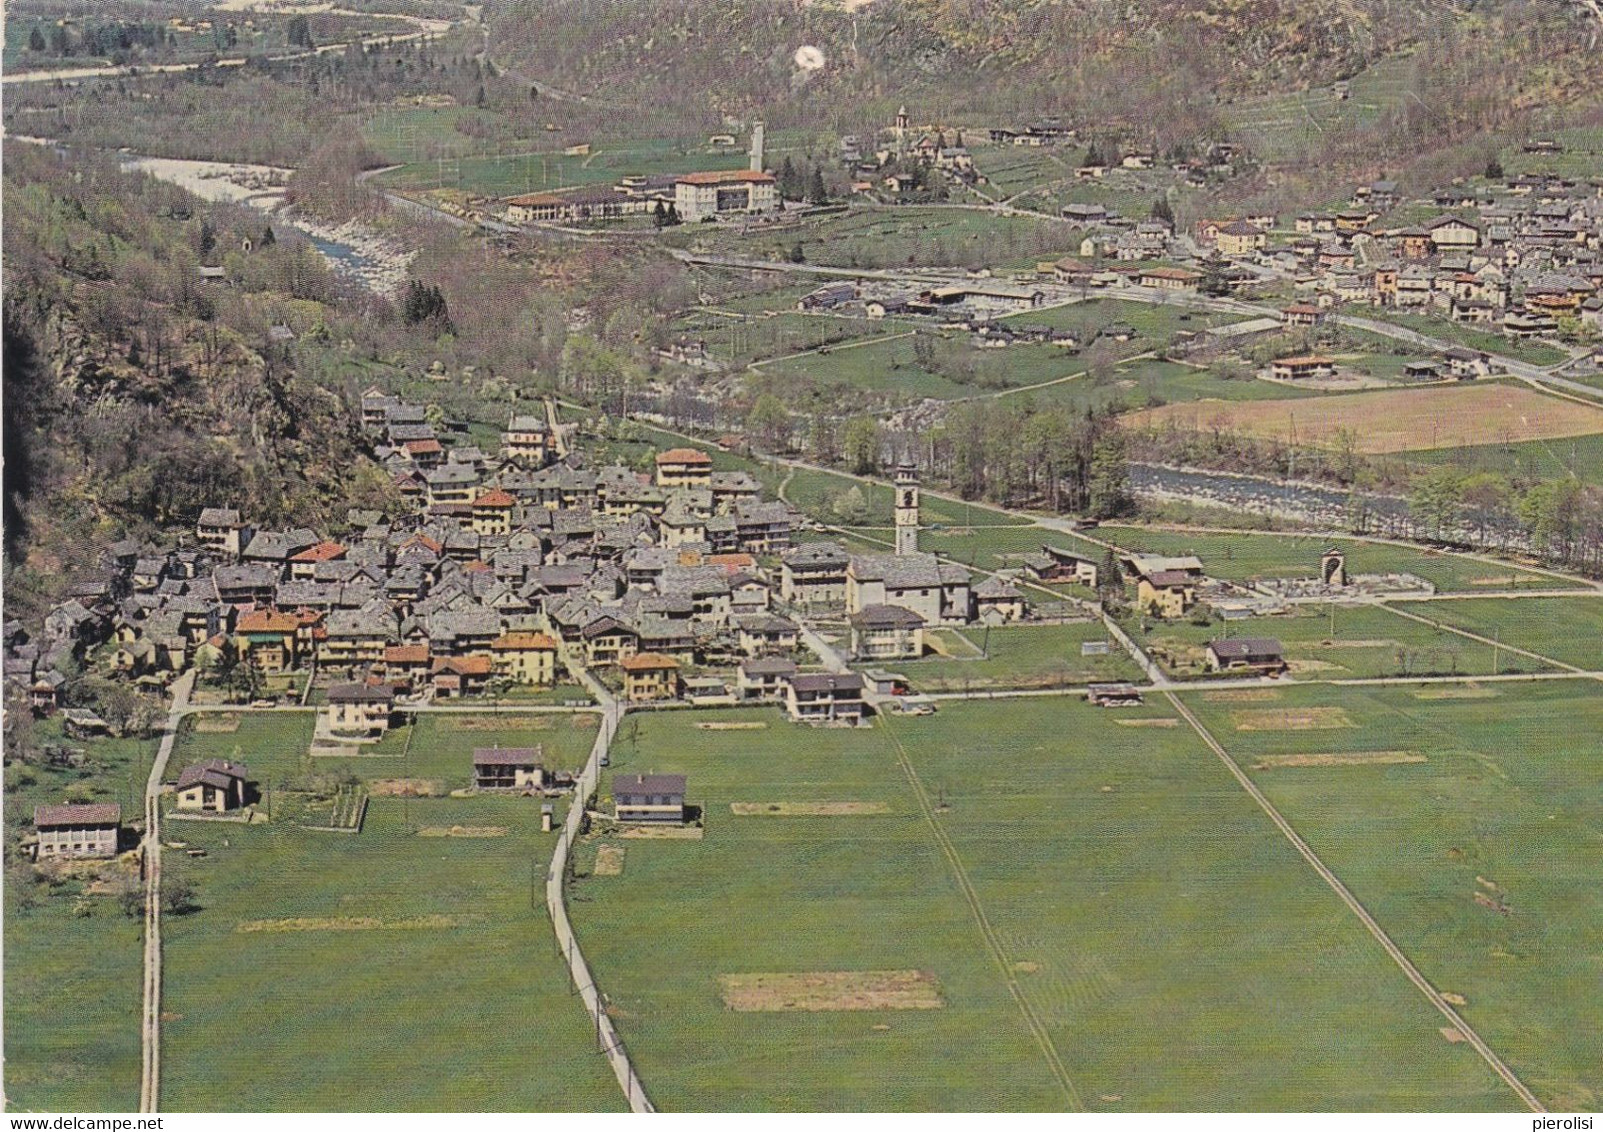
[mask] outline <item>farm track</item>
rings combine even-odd
[[[1069,1075],[1048,1030],[1019,983],[1008,955],[996,930],[989,919],[958,852],[937,819],[927,793],[900,737],[887,716],[882,716],[883,725],[897,747],[899,764],[917,800],[925,822],[947,862],[974,917],[986,946],[1053,1076],[1061,1087],[1073,1112],[1085,1112],[1085,1104]]]
[[[1392,940],[1379,923],[1297,832],[1222,745],[1196,716],[1171,690],[1163,693],[1174,709],[1223,763],[1231,774],[1305,860],[1356,916],[1413,984],[1478,1053],[1487,1064],[1534,1113],[1545,1113],[1545,1106],[1445,999]]]

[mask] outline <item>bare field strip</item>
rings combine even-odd
[[[621,876],[624,870],[626,851],[624,847],[609,845],[603,845],[598,847],[596,859],[593,870],[593,876]]]
[[[769,726],[768,722],[752,721],[720,721],[718,722],[701,722],[696,724],[697,729],[712,731],[763,730]]]
[[[618,838],[630,839],[687,840],[702,840],[704,836],[704,829],[698,826],[653,826],[647,825],[622,829],[617,834]]]
[[[1205,692],[1203,696],[1204,702],[1223,703],[1247,703],[1270,702],[1280,699],[1281,693],[1278,689],[1235,689]]]
[[[744,816],[860,816],[883,815],[891,813],[891,808],[884,802],[828,801],[824,802],[732,802],[729,807],[734,814]]]
[[[1497,689],[1477,686],[1468,686],[1414,690],[1412,694],[1416,699],[1428,701],[1449,700],[1463,700],[1495,698],[1501,694]]]
[[[1297,443],[1325,447],[1338,446],[1344,435],[1355,439],[1358,452],[1377,454],[1568,438],[1603,433],[1603,409],[1495,382],[1280,400],[1175,403],[1132,413],[1125,419],[1140,427],[1206,430],[1219,426],[1259,439],[1290,440],[1294,435]]]
[[[241,716],[237,713],[223,713],[221,714],[201,714],[196,717],[193,726],[195,732],[205,734],[227,734],[237,732],[241,725]]]
[[[1234,712],[1232,720],[1237,731],[1301,731],[1352,728],[1357,726],[1341,707],[1318,706],[1293,709],[1266,709]]]
[[[469,917],[442,915],[425,915],[405,919],[385,920],[375,917],[300,917],[241,921],[236,926],[236,931],[242,933],[266,932],[271,933],[386,930],[423,930],[455,928],[471,921]]]
[[[418,830],[418,836],[428,837],[491,838],[507,836],[508,828],[499,826],[467,826],[455,825],[450,827],[440,826],[424,827]]]
[[[371,796],[380,797],[432,797],[444,793],[444,784],[436,780],[411,778],[397,778],[395,779],[375,779],[368,783],[368,791]]]
[[[472,716],[467,715],[451,717],[450,727],[456,730],[473,731],[535,730],[545,730],[551,727],[551,717],[543,715],[492,715]]]
[[[718,977],[722,999],[727,1007],[736,1012],[899,1010],[937,1009],[943,1006],[939,983],[931,972],[914,970],[891,971],[840,971],[785,973],[726,974]]]
[[[1174,717],[1161,717],[1157,718],[1131,719],[1118,719],[1114,721],[1120,726],[1140,728],[1172,728],[1178,726],[1179,720]]]
[[[1279,768],[1409,764],[1428,762],[1427,757],[1419,752],[1409,751],[1362,751],[1352,752],[1311,753],[1265,756],[1254,762],[1249,769],[1259,770]]]

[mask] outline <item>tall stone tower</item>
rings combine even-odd
[[[911,462],[903,461],[897,467],[894,478],[895,488],[895,555],[902,556],[916,553],[918,549],[919,509],[919,489],[917,475]]]
[[[754,121],[752,129],[749,158],[749,167],[751,172],[764,172],[764,123],[761,119]]]

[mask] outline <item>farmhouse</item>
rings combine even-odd
[[[656,473],[656,485],[660,488],[686,487],[707,489],[711,487],[712,459],[707,453],[691,448],[673,448],[660,453],[655,457]]]
[[[178,810],[222,813],[245,805],[248,773],[244,765],[216,758],[184,767],[177,780],[175,806]]]
[[[472,754],[473,785],[478,790],[513,791],[529,791],[542,789],[546,782],[546,772],[542,762],[543,748],[539,746],[528,748],[497,748],[475,748]]]
[[[1178,291],[1194,289],[1202,278],[1201,273],[1182,268],[1161,266],[1143,269],[1138,276],[1140,286],[1165,290]]]
[[[632,703],[651,702],[675,698],[679,692],[678,662],[669,657],[654,653],[638,653],[622,659],[619,663],[623,676],[625,698]]]
[[[742,663],[737,670],[736,689],[738,698],[742,700],[778,700],[784,695],[786,682],[796,674],[797,666],[793,661],[779,657],[760,657]]]
[[[783,555],[781,562],[780,598],[790,605],[812,609],[844,606],[846,599],[848,556],[840,544],[829,542],[803,543]]]
[[[393,690],[387,686],[375,686],[351,683],[334,684],[327,693],[326,719],[330,732],[357,736],[380,736],[388,730],[394,707]]]
[[[850,556],[846,581],[846,608],[848,613],[856,613],[875,605],[897,605],[920,614],[927,623],[965,622],[971,619],[972,595],[968,573],[957,564],[941,562],[933,553],[914,552],[905,554],[871,554]]]
[[[1272,361],[1270,367],[1271,377],[1276,380],[1292,380],[1329,377],[1335,375],[1335,359],[1321,355],[1302,355]]]
[[[776,177],[765,172],[742,169],[693,173],[679,177],[674,183],[674,207],[681,219],[688,224],[730,214],[754,214],[775,211],[779,206]]]
[[[1027,604],[1021,591],[1006,579],[992,576],[983,580],[974,587],[973,592],[975,618],[988,624],[1022,621],[1027,614]]]
[[[1025,570],[1036,579],[1045,582],[1076,582],[1090,586],[1097,585],[1098,565],[1094,560],[1049,544],[1042,544],[1041,553],[1031,555],[1024,559]]]
[[[682,824],[686,821],[685,811],[686,777],[682,775],[662,774],[617,776],[611,785],[616,820],[623,822]]]
[[[556,666],[559,644],[554,638],[542,633],[521,631],[505,633],[491,641],[489,645],[492,670],[499,675],[505,676],[520,684],[546,688],[555,682]]]
[[[924,618],[912,610],[890,605],[873,605],[865,608],[850,617],[852,654],[858,659],[871,660],[918,658],[924,653]]]
[[[788,714],[793,721],[811,723],[858,723],[863,715],[864,679],[856,673],[795,674],[785,684],[785,701]]]
[[[82,858],[111,858],[117,855],[120,828],[121,808],[118,804],[96,803],[91,804],[41,805],[34,809],[34,824],[39,838],[35,853],[37,859]]]
[[[1172,618],[1181,616],[1195,604],[1197,588],[1203,579],[1201,560],[1190,556],[1177,558],[1133,555],[1125,558],[1125,565],[1137,579],[1137,601],[1140,608],[1162,617]]]
[[[1265,232],[1260,228],[1245,221],[1237,220],[1217,228],[1216,245],[1220,253],[1229,257],[1238,257],[1249,256],[1265,246],[1267,238]]]
[[[1248,668],[1264,675],[1277,675],[1287,669],[1280,640],[1270,638],[1234,638],[1210,642],[1207,648],[1207,663],[1210,670],[1217,671],[1240,668]]]

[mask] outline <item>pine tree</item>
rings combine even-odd
[[[1151,210],[1151,218],[1162,221],[1172,226],[1175,220],[1173,211],[1167,197],[1161,196],[1154,200]]]
[[[264,228],[259,244],[260,249],[272,246],[276,243],[276,237],[272,227],[269,225]]]
[[[40,28],[36,26],[32,30],[29,37],[29,51],[36,53],[42,53],[46,50],[47,44],[44,36]]]
[[[789,156],[786,156],[782,162],[777,180],[779,192],[783,199],[800,199],[802,194],[798,179],[797,172]]]
[[[814,166],[808,192],[808,201],[816,206],[828,203],[828,194],[820,167]]]
[[[203,259],[210,256],[216,246],[216,238],[215,233],[208,221],[203,220],[201,224],[198,241],[199,254]]]
[[[653,222],[655,227],[662,228],[667,225],[667,213],[663,201],[658,200],[653,209]]]

